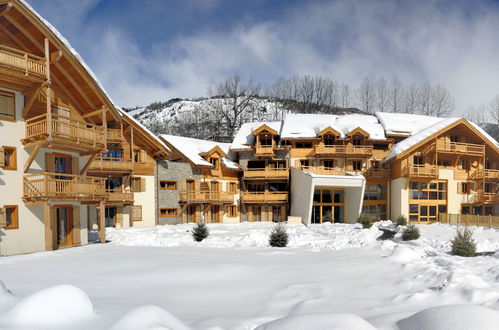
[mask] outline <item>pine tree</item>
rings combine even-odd
[[[285,228],[282,224],[277,224],[273,229],[270,235],[269,240],[269,245],[272,247],[286,247],[288,242],[288,235]]]
[[[463,230],[457,229],[455,236],[451,242],[452,248],[452,254],[465,257],[472,257],[476,255],[476,243],[473,238],[472,233],[468,228],[464,228]]]
[[[195,241],[200,242],[209,236],[209,231],[205,223],[201,222],[198,222],[195,226],[192,231],[192,236]]]

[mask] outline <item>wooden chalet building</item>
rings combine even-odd
[[[114,212],[118,223],[131,212],[131,224],[139,224],[145,209],[155,211],[154,186],[155,160],[167,157],[169,151],[163,143],[128,116],[122,114],[109,98],[92,73],[77,54],[59,33],[22,0],[0,1],[0,252],[1,256],[60,248],[85,244],[97,234],[102,243],[105,239],[105,221]],[[139,181],[151,181],[149,193],[141,186],[140,193],[131,191]],[[157,218],[148,216],[152,226]]]

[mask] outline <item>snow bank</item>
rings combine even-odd
[[[68,285],[57,285],[34,293],[18,302],[6,313],[0,317],[0,323],[19,326],[54,327],[76,323],[95,316],[92,303],[86,293],[74,286]]]
[[[162,329],[167,330],[169,329],[174,330],[188,330],[189,328],[185,324],[163,309],[155,305],[145,305],[136,308],[128,312],[124,315],[109,328],[109,330],[158,330]]]
[[[407,263],[419,259],[423,257],[423,253],[420,251],[405,245],[399,245],[394,247],[394,249],[389,257],[389,259],[399,262]]]
[[[418,330],[422,329],[429,330],[442,330],[446,329],[459,330],[467,330],[471,329],[490,330],[498,329],[499,321],[499,311],[476,305],[445,305],[426,309],[398,322],[400,330]]]
[[[140,228],[124,228],[117,230],[113,228],[106,228],[106,238],[115,244],[126,246],[147,246],[162,247],[185,246],[198,246],[228,248],[268,247],[269,235],[275,224],[267,222],[255,223],[246,222],[235,224],[207,224],[210,234],[208,238],[199,243],[193,241],[191,234],[193,224],[170,225]],[[316,250],[334,250],[366,246],[374,242],[383,233],[375,226],[364,230],[360,224],[334,224],[326,223],[319,225],[312,225],[308,227],[301,225],[286,225],[289,238],[288,248],[308,248]]]
[[[300,330],[304,329],[311,330],[333,329],[338,330],[347,330],[351,329],[360,330],[373,330],[377,329],[365,320],[355,314],[343,313],[334,313],[330,314],[305,314],[288,316],[274,321],[263,324],[256,328],[255,330]]]

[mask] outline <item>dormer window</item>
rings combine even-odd
[[[209,160],[212,165],[216,168],[218,168],[219,160],[218,158],[210,158]]]
[[[454,143],[456,143],[460,142],[460,137],[458,136],[450,136],[450,141]]]
[[[354,135],[352,138],[352,142],[354,146],[360,146],[361,144],[362,137],[359,135]]]
[[[335,141],[335,136],[330,134],[326,134],[325,136],[324,134],[324,143],[326,146],[333,145],[334,145]]]
[[[259,139],[261,147],[262,146],[272,146],[273,143],[271,142],[273,141],[272,136],[271,134],[261,134]]]

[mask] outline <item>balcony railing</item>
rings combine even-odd
[[[132,162],[130,159],[126,159],[119,157],[98,156],[94,159],[89,167],[89,171],[112,172],[128,172],[132,171]]]
[[[243,197],[243,202],[248,203],[271,203],[288,202],[288,192],[243,192],[242,199]]]
[[[391,169],[384,169],[376,168],[378,169],[373,168],[369,168],[371,169],[366,170],[364,174],[366,177],[377,178],[390,178],[391,176]]]
[[[499,170],[491,169],[479,169],[475,171],[470,175],[470,179],[476,180],[480,180],[485,178],[487,180],[499,180]]]
[[[107,129],[106,133],[108,142],[121,142],[123,141],[120,129]]]
[[[413,177],[428,177],[432,178],[438,176],[438,169],[436,166],[432,165],[420,165],[414,164],[406,167],[406,172],[408,176]]]
[[[56,173],[50,173],[45,172],[37,174],[28,174],[23,177],[23,200],[28,201],[70,200],[105,200],[107,196],[105,189],[105,178]]]
[[[371,155],[373,152],[373,146],[363,146],[341,145],[316,145],[315,148],[315,154],[320,155],[344,154],[347,155]]]
[[[274,146],[270,145],[257,145],[255,149],[255,155],[258,156],[273,156],[274,154]]]
[[[477,191],[477,197],[478,201],[476,202],[487,203],[495,203],[499,202],[499,193],[490,192],[486,192],[481,189]]]
[[[234,193],[221,192],[199,191],[182,191],[179,195],[179,201],[185,203],[233,203],[234,199]]]
[[[300,166],[301,170],[305,172],[313,173],[319,175],[345,175],[346,173],[345,169],[332,168],[321,166]]]
[[[436,142],[436,148],[438,152],[448,153],[461,154],[469,155],[482,156],[485,152],[485,147],[484,145],[465,143],[439,141],[438,141]]]
[[[132,202],[134,198],[134,196],[133,192],[129,189],[109,189],[107,190],[106,191],[108,196],[107,199],[108,202],[122,202],[126,203],[128,202]]]
[[[25,76],[33,77],[38,79],[42,79],[46,78],[46,72],[45,59],[10,47],[4,45],[0,45],[0,66],[17,71]]]
[[[48,127],[51,127],[51,133],[53,137],[68,143],[68,147],[75,146],[80,147],[84,146],[92,149],[103,148],[104,146],[104,131],[103,127],[91,124],[87,122],[70,118],[70,117],[52,114],[50,122],[48,121],[46,113],[26,120],[25,133],[25,138],[22,143],[27,143],[39,140],[43,140],[47,138],[49,133]]]
[[[257,178],[269,179],[276,178],[288,178],[289,174],[289,169],[287,168],[249,168],[244,170],[244,178],[250,178],[248,179]]]

